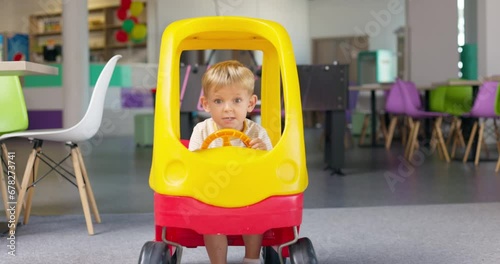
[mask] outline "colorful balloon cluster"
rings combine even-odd
[[[125,0],[121,0],[121,4],[116,13],[117,18],[123,21],[122,28],[115,32],[115,36],[116,40],[122,43],[126,42],[130,40],[135,43],[139,43],[144,41],[146,37],[147,33],[147,29],[145,24],[138,21],[138,17],[143,11],[144,7],[144,3],[139,1]]]

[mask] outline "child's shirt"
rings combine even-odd
[[[214,122],[212,118],[208,118],[195,126],[192,133],[189,144],[189,150],[192,151],[200,149],[203,142],[208,136],[218,130],[216,123]],[[252,139],[257,138],[261,139],[265,143],[267,150],[271,150],[273,146],[268,135],[266,131],[263,127],[249,119],[245,119],[244,123],[244,127],[242,132]],[[208,148],[214,148],[223,146],[223,142],[222,138],[217,138],[210,144]],[[240,139],[234,138],[236,139],[231,139],[231,146],[237,146],[246,147],[244,143]]]

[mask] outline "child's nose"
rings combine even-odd
[[[229,111],[233,109],[232,108],[230,104],[231,103],[225,103],[224,105],[224,109],[225,111]]]

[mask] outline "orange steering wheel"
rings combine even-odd
[[[248,147],[250,147],[250,143],[251,139],[247,135],[240,131],[233,129],[221,129],[217,131],[208,136],[204,141],[201,146],[201,149],[207,149],[210,144],[216,139],[218,138],[222,138],[223,140],[223,146],[231,146],[230,139],[233,138],[238,138]]]

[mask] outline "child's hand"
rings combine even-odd
[[[250,141],[250,146],[252,149],[267,150],[267,148],[264,142],[259,138],[255,138]]]

